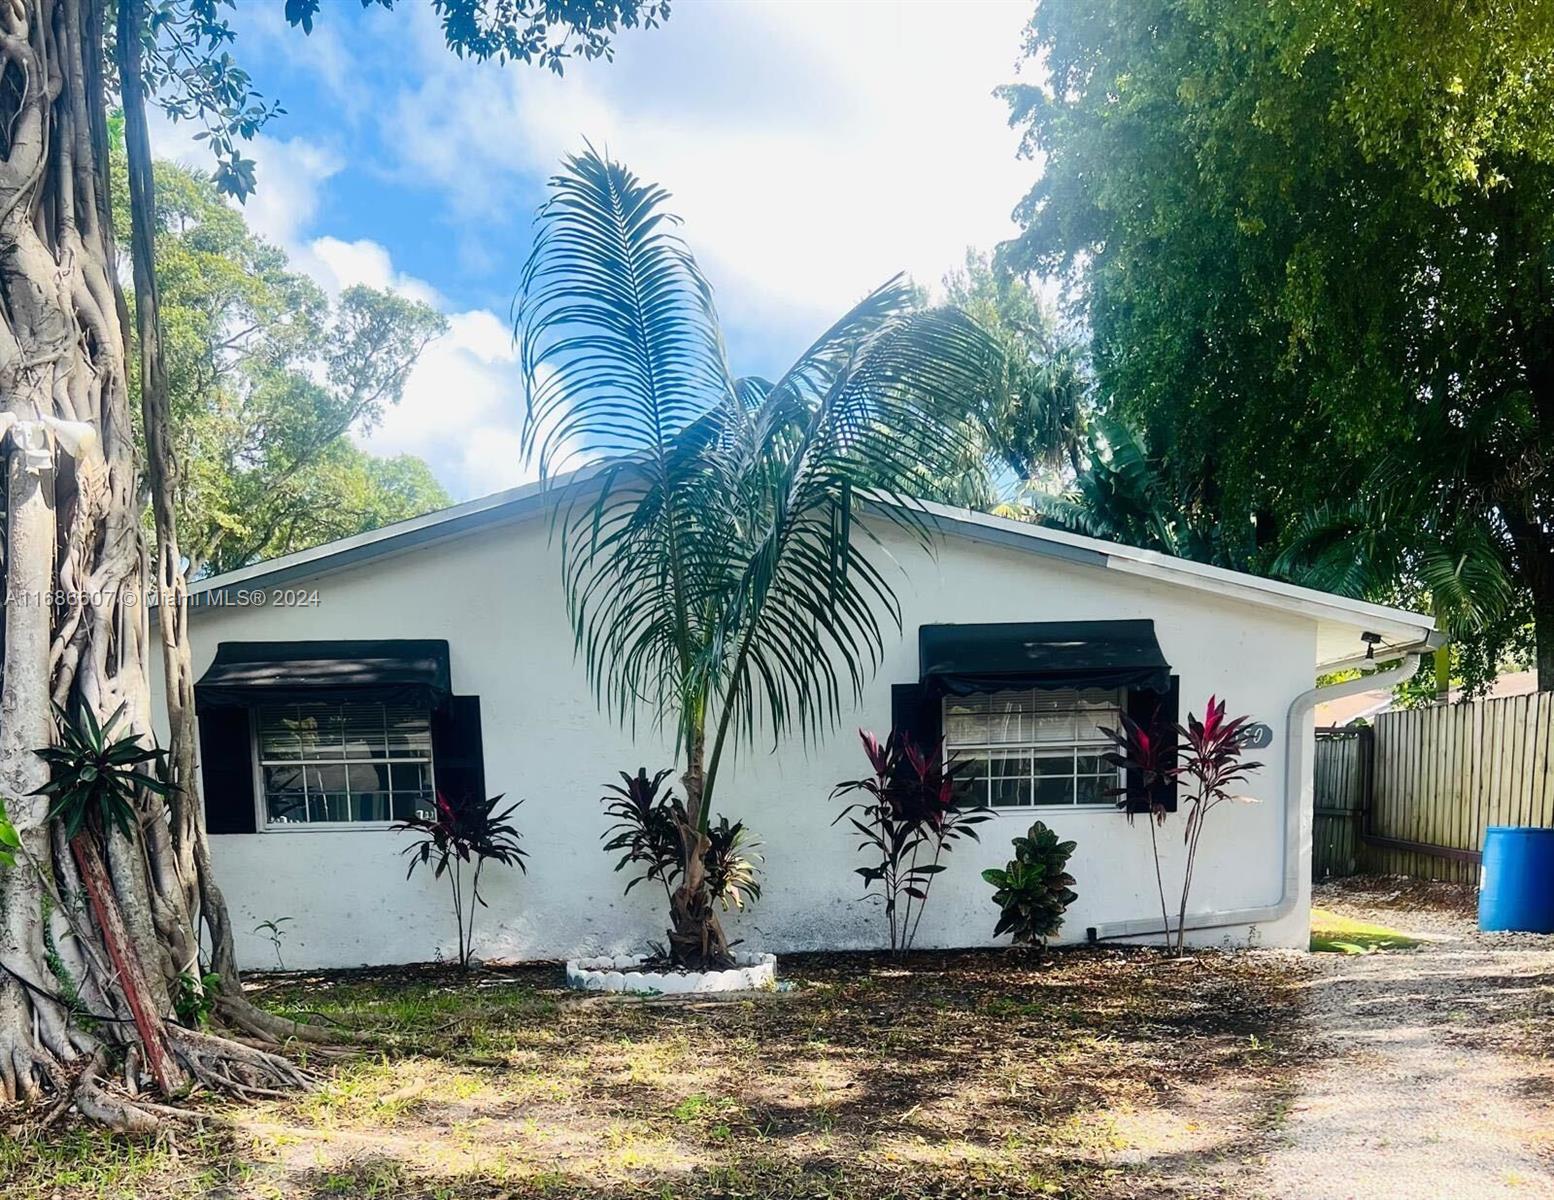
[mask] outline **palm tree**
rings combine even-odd
[[[762,731],[776,742],[792,732],[811,738],[828,729],[877,668],[889,632],[900,631],[900,606],[874,554],[875,534],[856,518],[863,503],[928,544],[931,526],[905,494],[922,473],[925,444],[955,462],[965,457],[955,403],[977,387],[998,356],[979,326],[956,310],[915,310],[911,285],[898,278],[873,291],[822,335],[780,379],[735,378],[728,368],[711,290],[666,208],[667,193],[592,150],[567,161],[538,217],[536,241],[524,270],[515,321],[530,396],[524,443],[547,479],[581,456],[601,460],[558,509],[564,587],[578,647],[599,704],[626,726],[643,714],[672,729],[685,762],[680,883],[671,897],[670,953],[691,967],[726,965],[731,961],[703,870],[714,790],[735,749]]]
[[[1488,502],[1463,493],[1469,490],[1445,471],[1416,469],[1429,458],[1423,446],[1412,446],[1413,462],[1387,459],[1370,472],[1350,497],[1317,505],[1292,521],[1270,573],[1310,587],[1373,601],[1429,608],[1452,643],[1470,696],[1494,682],[1505,646],[1532,641],[1527,589],[1517,587],[1511,523]],[[1433,655],[1439,691],[1445,692],[1453,661],[1444,650]]]
[[[1240,570],[1248,569],[1256,553],[1249,521],[1240,526],[1211,517],[1174,486],[1158,461],[1151,456],[1141,436],[1124,421],[1105,412],[1091,415],[1079,464],[1072,479],[1055,488],[1050,479],[1032,478],[1012,499],[993,508],[997,515],[1043,524],[1090,536]]]

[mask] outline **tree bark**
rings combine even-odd
[[[6,601],[3,681],[0,685],[0,790],[21,842],[23,858],[48,863],[51,852],[45,799],[31,794],[49,778],[43,762],[31,751],[49,741],[51,731],[47,705],[38,700],[47,694],[49,650],[49,610],[42,601],[52,576],[54,521],[47,476],[26,471],[23,449],[13,448],[7,455]],[[23,979],[39,983],[50,978],[43,954],[44,891],[41,880],[20,861],[14,869],[0,871],[0,972],[0,1100],[36,1098],[46,1086],[59,1087],[64,1074],[60,1066],[76,1056],[63,1007],[26,988]]]
[[[688,740],[687,767],[681,779],[686,792],[685,819],[676,822],[681,848],[681,877],[670,899],[671,927],[668,934],[671,957],[674,964],[694,970],[725,969],[734,965],[707,880],[704,857],[711,843],[705,831],[705,729],[698,727]]]
[[[148,1067],[159,1088],[167,1095],[184,1087],[186,1080],[170,1053],[164,1026],[117,906],[106,868],[89,834],[83,833],[73,840],[71,848],[102,939],[117,980],[128,1005]]]
[[[1523,496],[1528,512],[1506,505],[1504,515],[1518,561],[1519,573],[1529,589],[1534,624],[1535,662],[1538,690],[1554,692],[1554,532],[1546,532],[1537,516],[1535,499]]]
[[[198,843],[171,827],[160,798],[140,795],[135,838],[107,834],[90,870],[96,922],[74,916],[87,888],[36,790],[48,776],[34,751],[54,739],[50,702],[90,709],[102,719],[122,707],[121,730],[148,742],[151,734],[135,438],[126,377],[126,308],[118,280],[109,198],[103,25],[106,0],[16,0],[0,8],[0,406],[14,421],[8,467],[5,654],[0,692],[0,784],[23,843],[22,863],[0,875],[0,1102],[67,1092],[85,1115],[121,1129],[146,1130],[159,1121],[155,1111],[105,1087],[103,1065],[115,1045],[133,1068],[164,1042],[171,1061],[160,1082],[172,1088],[184,1077],[213,1088],[249,1095],[302,1082],[302,1074],[282,1059],[167,1024],[178,975],[199,968],[193,913]],[[45,920],[71,924],[57,961],[44,955]],[[92,1030],[72,1021],[72,989],[103,1018]],[[59,443],[53,421],[74,422],[74,446]],[[132,1006],[146,1033],[138,1036]]]
[[[1537,686],[1540,691],[1554,691],[1554,570],[1548,579],[1533,579],[1532,586]]]

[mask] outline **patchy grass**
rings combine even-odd
[[[1383,950],[1413,949],[1419,945],[1419,940],[1392,928],[1343,916],[1321,908],[1312,908],[1311,913],[1311,951],[1316,952],[1332,952],[1350,954],[1368,954]]]
[[[702,1001],[634,1001],[566,993],[556,967],[484,971],[467,978],[432,969],[276,977],[261,984],[257,999],[272,1010],[371,1031],[371,1051],[325,1065],[321,1085],[307,1094],[248,1107],[210,1106],[204,1131],[179,1130],[155,1140],[115,1139],[77,1127],[34,1142],[0,1137],[0,1188],[8,1200],[220,1197],[243,1200],[386,1196],[401,1200],[483,1200],[558,1197],[934,1198],[978,1195],[1089,1198],[1152,1195],[1189,1180],[1191,1196],[1238,1195],[1217,1173],[1253,1143],[1287,1100],[1301,965],[1288,955],[1204,953],[1177,960],[1149,951],[1077,949],[1041,958],[998,952],[916,954],[904,963],[874,955],[792,956],[780,965],[794,992]]]

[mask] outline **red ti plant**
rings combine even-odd
[[[1136,721],[1125,712],[1120,714],[1122,726],[1121,730],[1100,726],[1101,731],[1113,742],[1114,749],[1102,757],[1111,765],[1124,771],[1125,786],[1112,791],[1131,825],[1136,814],[1147,813],[1155,871],[1162,915],[1162,931],[1169,945],[1170,924],[1156,827],[1164,824],[1167,813],[1162,794],[1175,784],[1179,771],[1176,760],[1175,726],[1161,721],[1158,708],[1148,726]]]
[[[521,836],[510,819],[521,800],[497,812],[503,796],[482,799],[473,794],[454,801],[438,792],[434,817],[411,817],[391,827],[394,831],[416,833],[420,838],[404,848],[403,853],[410,857],[407,880],[418,864],[430,865],[436,879],[448,875],[458,935],[459,968],[467,971],[473,959],[474,922],[477,909],[488,905],[479,891],[481,871],[488,860],[526,872],[527,852],[520,847]],[[467,896],[463,876],[466,865],[473,868]]]
[[[930,755],[899,731],[890,733],[882,743],[872,732],[859,730],[872,773],[869,777],[838,784],[832,791],[833,798],[861,792],[863,798],[846,806],[832,823],[847,819],[860,835],[859,849],[879,856],[878,864],[855,868],[864,881],[866,895],[877,893],[885,909],[892,953],[904,954],[911,948],[935,877],[947,868],[941,859],[962,836],[979,840],[974,827],[992,815],[986,806],[969,807],[957,803],[955,778],[958,764],[943,765],[939,754]]]
[[[1126,771],[1127,785],[1118,791],[1120,804],[1131,816],[1148,812],[1166,938],[1169,945],[1171,932],[1155,829],[1165,821],[1166,810],[1160,799],[1165,786],[1190,780],[1184,838],[1186,853],[1177,919],[1175,947],[1178,954],[1184,951],[1186,911],[1206,815],[1225,800],[1252,802],[1255,798],[1231,792],[1264,764],[1242,761],[1250,717],[1226,718],[1226,703],[1211,694],[1201,719],[1189,713],[1188,724],[1174,729],[1182,749],[1172,744],[1171,728],[1156,722],[1147,727],[1123,715],[1121,730],[1103,729],[1116,747],[1106,760]]]

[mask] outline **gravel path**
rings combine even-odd
[[[1478,934],[1464,912],[1388,907],[1417,897],[1326,890],[1316,902],[1334,912],[1387,925],[1428,941],[1418,951],[1323,957],[1321,970],[1311,983],[1313,1029],[1330,1044],[1328,1059],[1306,1082],[1291,1109],[1282,1137],[1265,1162],[1267,1194],[1280,1200],[1390,1200],[1554,1197],[1554,965],[1554,938]]]

